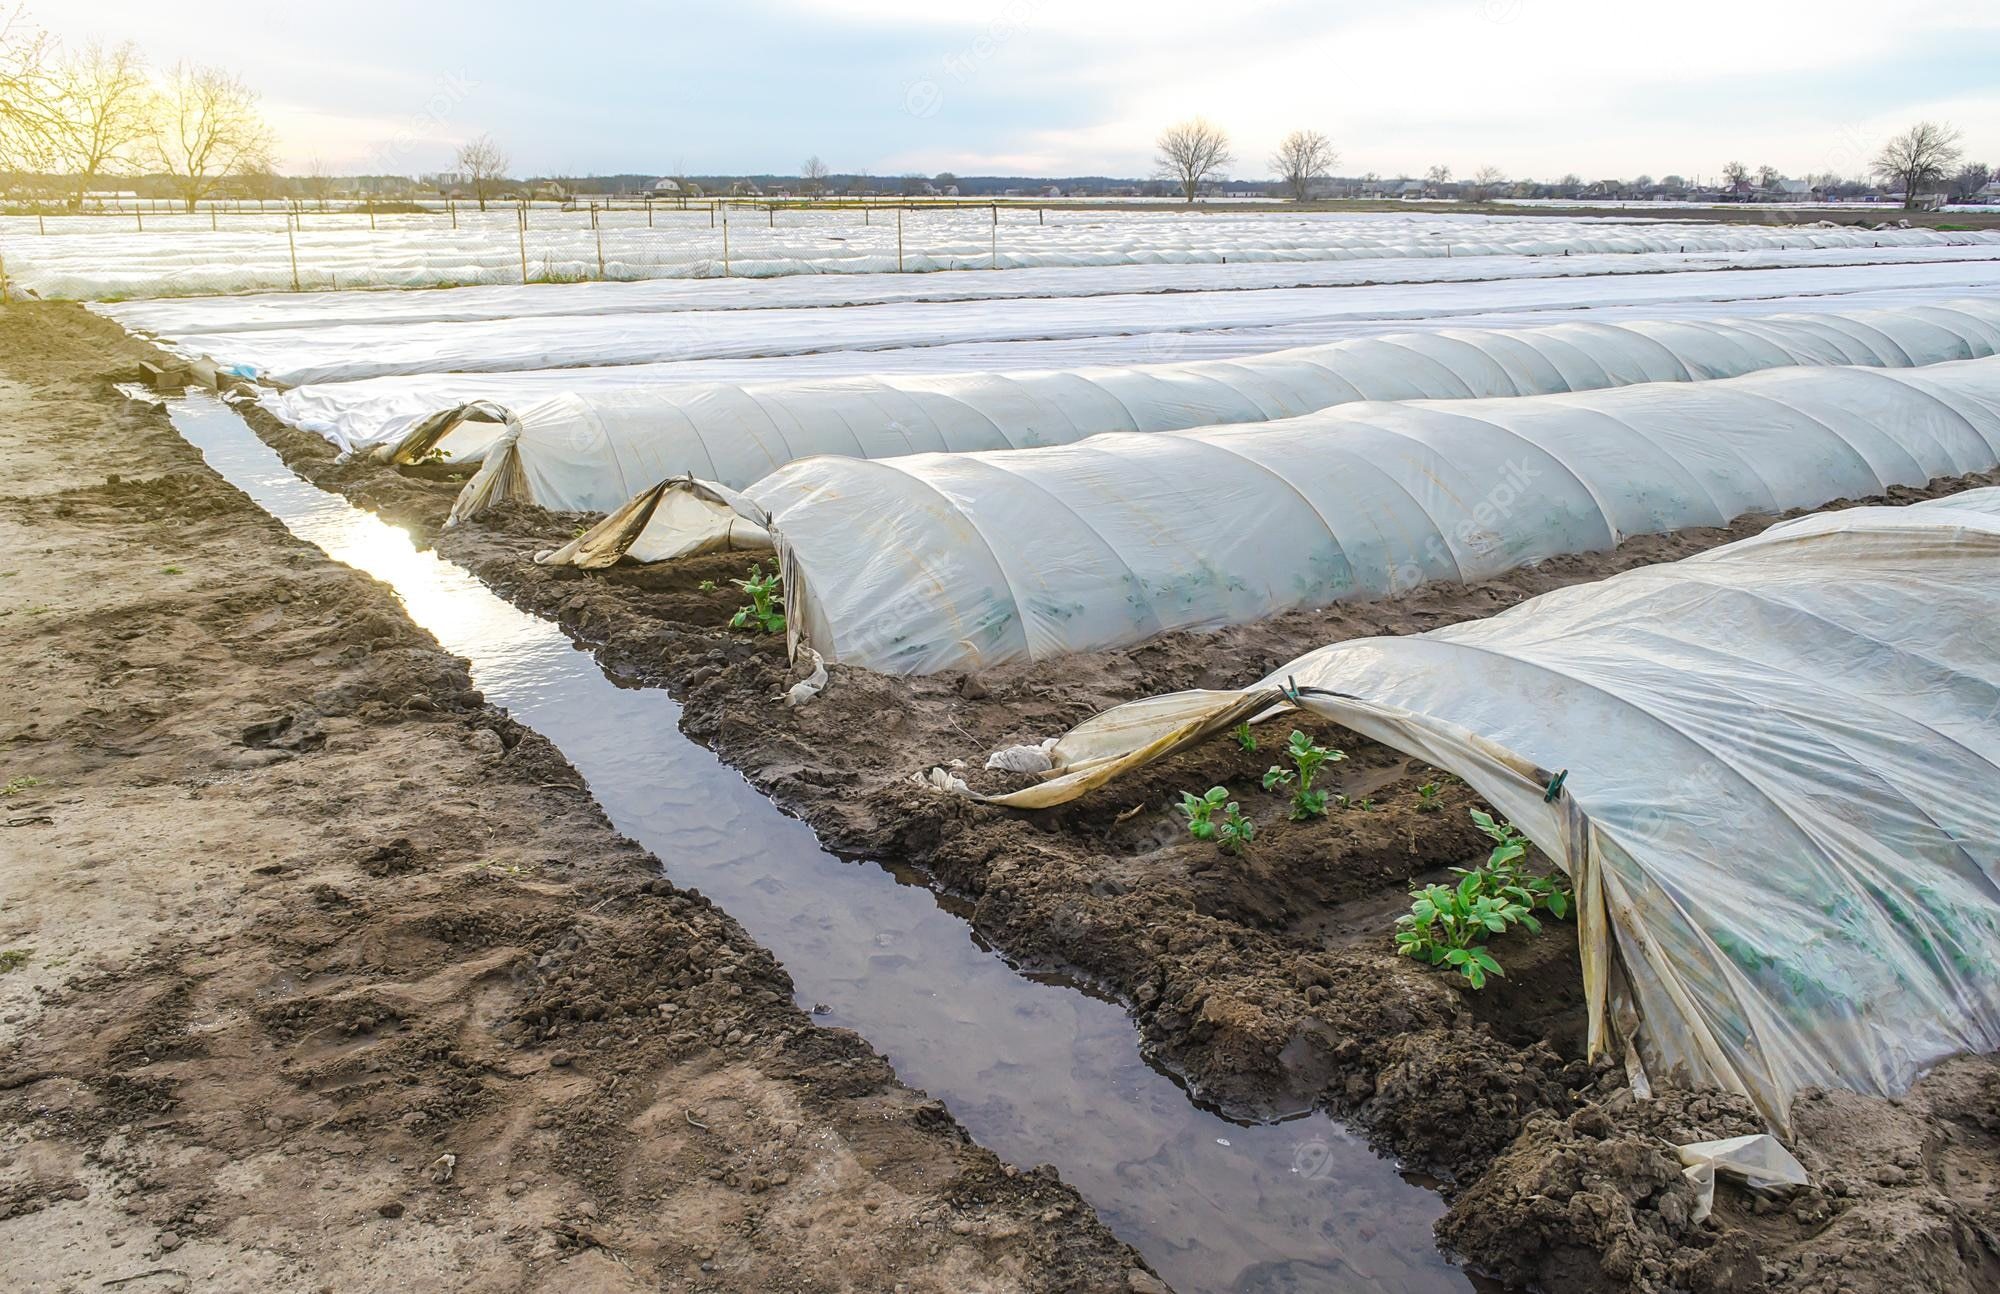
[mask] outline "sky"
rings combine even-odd
[[[1513,178],[1715,177],[1730,160],[1792,174],[1861,174],[1883,138],[1922,118],[1960,127],[1969,158],[2000,164],[2000,5],[1950,0],[1688,0],[1643,5],[1606,0],[958,0],[731,0],[731,4],[406,0],[173,0],[28,0],[29,17],[67,43],[132,41],[158,67],[184,59],[228,65],[259,93],[279,140],[280,170],[409,173],[446,169],[461,142],[486,132],[511,156],[513,174],[795,174],[811,154],[837,172],[1146,176],[1161,128],[1198,113],[1230,133],[1236,178],[1266,178],[1273,147],[1289,129],[1316,128],[1335,142],[1339,174],[1419,175],[1439,164],[1464,177],[1488,165]]]

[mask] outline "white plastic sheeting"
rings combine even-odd
[[[1511,396],[1721,378],[1786,365],[1863,364],[1888,367],[1991,355],[2000,350],[2000,304],[1967,301],[1938,307],[1701,323],[1568,324],[1515,331],[1446,330],[1358,340],[1230,362],[1050,373],[858,378],[745,387],[721,384],[567,394],[514,413],[482,404],[438,416],[375,454],[406,463],[437,453],[452,461],[486,460],[453,511],[461,521],[504,499],[566,511],[625,510],[637,494],[678,476],[701,482],[711,509],[638,503],[649,516],[643,534],[617,516],[606,527],[641,540],[637,559],[656,560],[743,542],[744,529],[721,493],[745,488],[789,463],[822,454],[869,459],[1067,444],[1114,430],[1147,433],[1281,419],[1354,401]],[[592,565],[619,555],[592,540]]]
[[[1395,326],[1397,322],[1505,310],[1604,308],[1666,303],[1742,300],[1790,294],[1864,291],[1899,285],[1955,286],[1972,292],[2000,287],[2000,258],[1932,263],[1544,279],[1516,278],[1371,287],[1302,287],[950,301],[899,301],[840,307],[653,311],[442,322],[349,323],[202,333],[165,340],[168,350],[281,385],[436,372],[474,373],[875,351],[965,343],[1052,340],[1076,344],[1061,366],[1096,362],[1089,349],[1108,338],[1141,337],[1155,360],[1178,359],[1188,338],[1234,330],[1237,353],[1319,342]]]
[[[654,212],[532,212],[523,231],[513,210],[375,216],[303,212],[289,238],[284,215],[234,212],[0,219],[8,272],[15,282],[42,295],[91,299],[284,290],[297,282],[308,289],[520,283],[524,273],[542,280],[692,278],[1132,264],[1197,264],[1585,254],[1703,253],[1767,248],[1936,247],[2000,241],[1993,233],[1553,217],[1199,211],[1033,211],[976,207],[906,212],[841,210],[777,211],[723,207],[716,213],[656,206]]]
[[[375,453],[407,462],[438,453],[458,463],[498,454],[468,486],[454,514],[463,520],[502,498],[568,511],[608,511],[669,478],[685,476],[725,490],[740,490],[792,461],[823,454],[870,458],[1066,444],[1108,431],[1155,432],[1282,419],[1355,401],[1497,397],[1588,390],[1638,383],[1709,380],[1792,364],[1899,367],[2000,353],[2000,301],[1961,301],[1935,306],[1732,320],[1562,324],[1538,329],[1401,333],[1224,362],[1042,373],[857,378],[754,386],[714,384],[567,394],[513,413],[482,404],[444,415]],[[640,555],[660,559],[717,545],[695,509],[650,505],[649,535]],[[723,539],[741,542],[731,518],[722,515]]]
[[[1956,246],[1764,250],[1704,253],[1585,254],[1543,257],[1502,256],[1310,263],[1142,264],[928,274],[802,275],[772,280],[725,279],[518,284],[392,292],[364,290],[146,299],[92,304],[89,308],[134,331],[174,340],[201,334],[368,324],[454,323],[535,317],[634,314],[697,310],[767,309],[1024,298],[1481,281],[1506,278],[1572,278],[1731,269],[1818,268],[1976,262],[2000,258],[2000,244]]]
[[[2000,489],[1982,489],[1902,508],[1877,506],[1809,516],[1693,558],[1547,594],[1492,618],[1408,637],[1353,640],[1311,651],[1244,692],[1189,692],[1123,705],[1086,722],[1054,744],[1050,780],[997,801],[1031,808],[1067,801],[1139,764],[1219,734],[1243,717],[1295,704],[1461,775],[1574,879],[1593,1052],[1623,1044],[1635,1078],[1742,1091],[1781,1129],[1795,1093],[1813,1084],[1894,1096],[1943,1056],[2000,1047],[2000,559]]]
[[[797,462],[757,482],[736,506],[774,537],[783,565],[792,628],[827,659],[912,675],[1133,644],[1167,631],[1252,621],[1283,611],[1395,594],[1429,581],[1471,581],[1568,553],[1609,549],[1627,536],[1702,526],[1993,468],[2000,459],[2000,357],[1908,369],[1782,368],[1716,382],[1651,384],[1579,394],[1468,401],[1352,404],[1277,423],[1154,434],[1114,434],[1047,449],[867,460],[826,456]]]
[[[441,410],[480,400],[520,409],[554,395],[693,382],[753,383],[872,374],[1006,372],[1107,364],[1147,364],[1241,357],[1299,344],[1299,334],[1325,332],[1325,328],[1211,331],[1050,341],[979,342],[735,359],[688,359],[647,364],[481,373],[436,373],[314,384],[259,393],[262,407],[290,425],[325,436],[346,450],[401,439],[419,422]],[[1968,295],[1965,286],[1945,283],[1926,286],[1881,286],[1858,291],[1817,291],[1722,301],[1649,301],[1642,304],[1485,311],[1425,318],[1342,325],[1346,336],[1448,327],[1519,328],[1564,322],[1736,318],[1802,311],[1825,312],[1943,303]],[[1874,273],[1892,284],[1901,272],[1882,268]]]

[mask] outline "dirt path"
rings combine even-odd
[[[1158,1289],[1140,1262],[1051,1171],[1005,1167],[851,1033],[817,1028],[792,1004],[787,976],[724,912],[656,877],[654,860],[613,832],[558,752],[481,701],[463,667],[408,621],[387,589],[304,546],[204,467],[157,410],[119,400],[108,383],[145,353],[70,307],[0,309],[0,911],[0,1277],[13,1289],[623,1289],[1047,1291]]]
[[[556,618],[622,676],[672,689],[686,704],[686,726],[839,848],[923,866],[939,886],[967,898],[980,934],[1030,966],[1067,970],[1104,984],[1132,1009],[1152,1053],[1208,1098],[1248,1116],[1317,1104],[1357,1121],[1387,1150],[1450,1181],[1445,1240],[1477,1266],[1552,1290],[1972,1291],[2000,1287],[2000,1068],[1989,1057],[1948,1063],[1901,1103],[1832,1094],[1801,1103],[1796,1148],[1818,1184],[1799,1198],[1774,1205],[1726,1188],[1711,1222],[1692,1223],[1688,1190],[1666,1145],[1758,1129],[1743,1103],[1713,1094],[1668,1093],[1637,1103],[1618,1072],[1582,1061],[1574,945],[1561,925],[1539,940],[1513,935],[1495,945],[1509,979],[1479,995],[1393,954],[1388,931],[1410,882],[1482,853],[1466,788],[1338,728],[1310,728],[1349,757],[1334,768],[1348,805],[1321,821],[1296,825],[1255,785],[1290,723],[1262,730],[1257,753],[1225,741],[1162,762],[1059,811],[1022,815],[942,797],[909,784],[910,773],[959,759],[975,768],[987,750],[1048,736],[1116,701],[1176,688],[1237,686],[1326,640],[1420,630],[1486,615],[1545,590],[1696,552],[1760,530],[1770,519],[1628,543],[1617,552],[1563,560],[1471,587],[1430,587],[1398,601],[1292,615],[1220,633],[1171,635],[1140,647],[969,676],[891,679],[837,666],[825,697],[796,712],[771,702],[792,679],[776,642],[724,630],[742,561],[725,557],[591,574],[532,566],[527,554],[573,532],[578,520],[523,509],[438,537],[439,549],[527,608]],[[336,462],[324,441],[263,421],[259,430],[304,474],[419,531],[434,533],[456,485]],[[1241,861],[1188,841],[1172,809],[1181,790],[1226,784],[1259,820],[1258,841]],[[1896,502],[2000,480],[1992,474],[1894,494]]]

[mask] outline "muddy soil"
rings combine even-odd
[[[1612,553],[1569,558],[1472,586],[1428,588],[1394,602],[1338,607],[1211,633],[1171,635],[1135,648],[981,673],[900,680],[836,666],[824,697],[796,711],[775,702],[795,676],[776,641],[724,629],[745,559],[727,556],[594,573],[536,567],[526,559],[590,520],[513,508],[456,531],[436,533],[457,485],[337,462],[320,439],[252,418],[298,471],[408,526],[522,606],[558,620],[620,676],[670,688],[686,705],[685,726],[844,852],[915,864],[967,904],[979,933],[1022,963],[1095,980],[1130,1006],[1153,1058],[1231,1115],[1260,1118],[1317,1105],[1353,1120],[1411,1167],[1441,1177],[1454,1204],[1440,1235],[1474,1267],[1550,1290],[1970,1290],[2000,1287],[1999,1068],[1990,1058],[1952,1061],[1900,1103],[1831,1094],[1804,1102],[1794,1149],[1817,1179],[1814,1191],[1775,1205],[1725,1186],[1713,1220],[1690,1223],[1691,1196],[1666,1145],[1758,1129],[1746,1105],[1718,1094],[1671,1093],[1637,1103],[1618,1072],[1584,1061],[1576,953],[1565,924],[1495,942],[1507,981],[1479,994],[1394,954],[1388,931],[1411,885],[1485,853],[1464,785],[1334,726],[1283,719],[1259,731],[1254,753],[1225,740],[1154,765],[1057,811],[1016,814],[914,787],[911,774],[960,759],[974,782],[987,751],[1050,736],[1110,704],[1166,690],[1241,686],[1312,646],[1355,636],[1408,633],[1491,614],[1543,591],[1682,556],[1758,532],[1776,518],[1745,518],[1731,527],[1636,539]],[[1344,805],[1318,822],[1294,824],[1257,783],[1294,722],[1347,757],[1329,770]],[[1256,842],[1241,859],[1189,841],[1173,808],[1181,791],[1225,785],[1259,824]],[[2000,481],[1991,473],[1857,502],[1903,502]]]
[[[725,912],[658,877],[658,861],[615,833],[559,752],[482,701],[463,665],[410,623],[387,587],[323,558],[208,470],[157,409],[123,401],[109,385],[146,354],[71,308],[15,307],[0,315],[0,1055],[0,1278],[12,1289],[489,1289],[1070,1291],[1162,1288],[1052,1170],[1003,1165],[852,1033],[816,1027],[794,1004],[787,975]]]

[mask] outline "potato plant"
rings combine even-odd
[[[1452,868],[1459,878],[1456,886],[1433,884],[1412,892],[1413,903],[1410,912],[1396,921],[1397,953],[1452,967],[1475,989],[1483,988],[1489,976],[1505,977],[1499,962],[1482,945],[1493,936],[1519,925],[1538,935],[1542,927],[1534,913],[1539,907],[1559,919],[1566,917],[1574,898],[1562,875],[1536,876],[1526,871],[1527,843],[1513,826],[1476,809],[1470,813],[1475,824],[1495,844],[1486,862],[1473,868]]]
[[[1228,800],[1227,788],[1216,786],[1199,796],[1184,791],[1179,809],[1185,817],[1190,836],[1196,840],[1215,841],[1225,853],[1240,854],[1245,845],[1254,838],[1255,829],[1253,821],[1241,813],[1239,803]],[[1216,816],[1219,809],[1222,815],[1219,821]]]
[[[1565,877],[1560,871],[1543,877],[1526,871],[1527,842],[1510,823],[1499,821],[1483,811],[1473,810],[1471,816],[1475,825],[1495,843],[1486,863],[1475,869],[1453,869],[1459,876],[1476,875],[1481,878],[1482,892],[1510,896],[1531,910],[1545,910],[1558,919],[1565,918],[1573,902],[1573,895]]]
[[[1478,876],[1467,874],[1455,888],[1433,883],[1414,893],[1411,911],[1397,921],[1396,941],[1398,954],[1422,958],[1434,965],[1450,965],[1476,989],[1483,988],[1489,976],[1505,977],[1503,968],[1482,945],[1491,935],[1503,933],[1512,925],[1522,924],[1539,933],[1540,925],[1521,902],[1480,893]]]
[[[761,569],[761,563],[753,563],[746,579],[735,579],[730,582],[744,591],[751,599],[750,605],[739,608],[729,622],[731,629],[754,628],[768,634],[782,633],[786,627],[785,615],[775,602],[783,579],[776,570],[766,576]]]
[[[1325,764],[1345,760],[1345,753],[1319,745],[1300,730],[1292,730],[1284,752],[1294,766],[1289,769],[1274,764],[1264,774],[1262,784],[1266,791],[1274,791],[1281,786],[1295,786],[1290,803],[1289,817],[1296,822],[1326,815],[1329,793],[1313,786],[1317,773]]]

